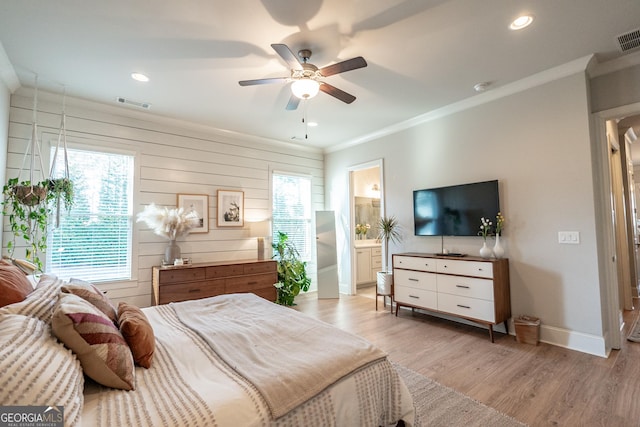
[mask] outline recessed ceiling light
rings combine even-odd
[[[317,127],[318,125],[318,123],[316,122],[310,121],[312,122],[308,122],[307,125],[310,127]]]
[[[509,27],[512,30],[520,30],[525,28],[530,25],[533,21],[533,16],[531,15],[522,15],[518,17],[513,21],[512,21]]]
[[[489,82],[482,82],[475,85],[474,86],[474,90],[477,92],[482,92],[486,91],[489,87],[491,83]]]
[[[131,76],[134,80],[142,82],[147,82],[149,81],[149,77],[144,74],[135,72],[131,74]]]

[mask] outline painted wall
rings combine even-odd
[[[316,150],[226,133],[184,122],[174,121],[124,107],[109,106],[67,97],[67,116],[68,142],[72,144],[109,146],[137,153],[136,188],[134,203],[136,213],[151,202],[175,208],[178,193],[209,195],[209,232],[189,235],[178,239],[184,257],[191,257],[193,262],[251,259],[257,257],[257,239],[250,236],[248,223],[244,228],[216,228],[216,190],[221,189],[242,190],[245,198],[245,219],[270,218],[271,206],[270,176],[273,170],[310,174],[312,178],[312,209],[324,210],[324,165],[322,153]],[[128,283],[101,285],[116,302],[121,299],[143,306],[151,304],[151,267],[160,264],[167,242],[152,232],[142,223],[136,223],[134,230],[134,280]],[[7,177],[17,176],[30,134],[32,91],[21,88],[11,99]],[[48,153],[47,144],[57,140],[61,107],[60,96],[39,91],[38,122],[44,153]],[[310,272],[315,289],[315,265],[310,265]],[[8,236],[5,225],[4,240]]]
[[[542,321],[541,340],[596,353],[603,348],[600,291],[598,277],[587,92],[587,81],[584,73],[578,73],[440,118],[436,118],[406,130],[326,155],[326,193],[328,208],[338,211],[340,253],[345,254],[348,232],[347,168],[356,163],[383,158],[386,214],[397,216],[404,231],[403,243],[390,247],[393,253],[412,251],[432,253],[441,251],[441,237],[417,237],[413,235],[412,191],[416,189],[498,179],[500,183],[501,209],[506,218],[504,241],[510,264],[512,315],[537,315]],[[476,254],[481,245],[481,237],[444,237],[444,247],[453,252]],[[558,231],[579,231],[580,245],[558,244]],[[343,268],[339,280],[348,281],[351,272]]]

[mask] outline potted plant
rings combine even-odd
[[[73,199],[74,193],[73,182],[68,178],[52,178],[47,181],[48,197],[49,200],[55,201],[55,205],[56,219],[55,223],[56,227],[59,226],[61,202],[64,202],[65,209],[69,211],[73,205]]]
[[[176,260],[181,260],[181,249],[176,243],[176,239],[181,236],[188,233],[193,228],[199,226],[200,220],[195,212],[187,212],[182,207],[173,209],[161,208],[152,203],[145,207],[143,211],[137,214],[137,222],[143,221],[152,229],[155,234],[169,239],[169,244],[165,250],[163,261],[163,265],[174,265]]]
[[[16,239],[21,236],[27,244],[25,257],[36,265],[37,269],[41,272],[43,265],[38,254],[46,249],[47,231],[47,221],[49,213],[46,181],[33,184],[29,181],[19,182],[19,178],[11,178],[3,188],[3,215],[8,218],[11,233],[13,237],[11,241],[7,242],[7,249],[11,258],[16,247]]]
[[[295,297],[302,291],[307,292],[312,281],[307,277],[306,266],[306,262],[301,260],[299,252],[289,240],[287,234],[282,232],[278,231],[277,240],[271,245],[275,251],[273,258],[278,261],[277,271],[278,273],[278,282],[274,284],[277,290],[277,296],[276,303],[287,306],[293,306]]]
[[[377,293],[381,295],[392,295],[393,274],[389,257],[389,243],[394,242],[399,243],[402,237],[400,231],[400,227],[397,219],[393,216],[389,217],[383,217],[379,218],[377,226],[379,232],[378,239],[382,241],[384,246],[384,270],[377,273]]]

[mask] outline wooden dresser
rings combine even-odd
[[[201,263],[181,266],[153,267],[152,273],[153,301],[155,305],[202,298],[231,293],[253,293],[271,301],[276,301],[276,289],[274,285],[277,281],[277,262],[273,260],[244,260],[240,261]]]
[[[470,256],[456,258],[418,253],[393,254],[394,290],[394,300],[396,304],[396,316],[399,307],[404,306],[429,310],[462,318],[486,325],[489,330],[490,338],[493,343],[493,325],[503,323],[507,329],[507,321],[511,315],[510,300],[509,271],[507,259],[486,259]]]

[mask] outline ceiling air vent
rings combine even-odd
[[[145,109],[149,109],[151,105],[150,103],[134,101],[123,97],[117,97],[116,99],[118,103],[134,106]]]
[[[620,52],[627,52],[631,50],[636,49],[640,47],[640,29],[636,29],[623,34],[617,36],[616,39],[619,45]]]

